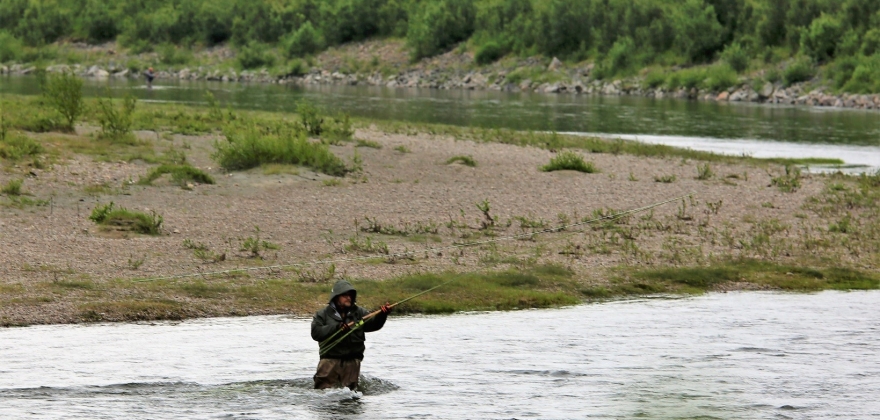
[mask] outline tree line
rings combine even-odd
[[[162,44],[210,46],[226,42],[238,47],[267,45],[278,46],[291,57],[313,54],[329,46],[378,37],[405,37],[414,60],[443,53],[465,40],[473,47],[479,63],[489,63],[507,54],[552,56],[575,61],[593,59],[602,63],[607,74],[623,74],[648,65],[672,66],[698,64],[724,59],[741,72],[750,60],[769,61],[798,56],[820,65],[834,63],[832,77],[848,82],[861,67],[861,74],[880,71],[880,1],[874,0],[5,0],[0,3],[0,43],[9,51],[17,44],[38,46],[66,39],[94,43],[115,40],[136,52],[148,51]],[[0,51],[0,60],[8,60],[11,53]]]

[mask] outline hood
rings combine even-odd
[[[332,303],[337,296],[351,292],[355,293],[352,299],[352,305],[356,304],[357,292],[355,288],[346,280],[338,280],[334,285],[331,291],[330,297],[328,303]]]

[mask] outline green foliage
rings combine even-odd
[[[167,43],[162,45],[158,49],[159,61],[163,64],[171,66],[181,65],[189,63],[193,58],[192,54],[189,49],[175,47],[175,44]]]
[[[407,34],[407,42],[411,50],[411,58],[415,60],[439,54],[445,51],[455,44],[465,40],[470,37],[474,29],[474,22],[476,10],[473,1],[467,0],[437,0],[423,3],[415,10],[415,14],[409,17],[409,26]]]
[[[113,142],[129,144],[134,144],[136,140],[132,132],[133,116],[136,104],[136,100],[132,95],[128,95],[123,99],[121,110],[115,107],[111,98],[98,98],[98,107],[99,113],[98,117],[102,130],[98,137]]]
[[[19,179],[12,179],[7,182],[7,184],[0,189],[0,193],[6,194],[10,196],[20,196],[22,193],[22,188],[23,180]]]
[[[547,172],[561,170],[572,170],[587,173],[595,173],[599,172],[592,162],[585,162],[582,156],[577,153],[569,151],[565,151],[554,156],[548,164],[541,167],[541,171]]]
[[[325,42],[322,35],[310,22],[306,22],[295,31],[288,36],[284,41],[285,50],[289,57],[300,57],[317,53],[323,48]]]
[[[304,59],[295,58],[288,63],[287,75],[290,76],[300,77],[305,75],[308,73],[309,69],[308,63]]]
[[[735,70],[726,64],[722,64],[709,67],[706,73],[706,78],[703,82],[703,87],[715,92],[726,90],[732,86],[738,84],[738,78]]]
[[[698,174],[696,178],[698,180],[709,180],[715,175],[711,168],[711,166],[707,163],[703,164],[699,164],[697,167],[697,172]]]
[[[816,62],[824,62],[835,56],[836,49],[841,37],[843,29],[841,22],[836,18],[823,13],[820,17],[812,21],[809,28],[805,29],[801,37],[801,50]]]
[[[450,164],[458,162],[466,166],[472,167],[476,167],[477,165],[476,161],[470,156],[465,156],[456,156],[449,158],[446,162],[446,164]]]
[[[108,204],[96,206],[88,218],[97,224],[120,230],[135,232],[145,234],[157,235],[161,233],[160,229],[163,222],[162,216],[153,211],[149,214],[129,210],[122,207],[115,207],[115,203],[111,202]]]
[[[626,72],[639,63],[635,62],[636,51],[636,47],[632,38],[628,37],[623,37],[614,43],[608,53],[606,58],[596,70],[596,78],[605,78]]]
[[[239,251],[245,251],[250,253],[250,257],[255,258],[262,258],[261,253],[267,250],[277,250],[281,248],[278,245],[261,239],[260,233],[261,233],[259,226],[255,226],[255,232],[254,236],[250,236],[241,240]]]
[[[861,52],[864,56],[870,56],[880,52],[880,28],[873,28],[865,33],[862,39]]]
[[[237,60],[240,66],[244,69],[254,69],[264,67],[271,67],[275,62],[275,57],[264,44],[252,42],[244,46],[239,48],[237,52]]]
[[[170,174],[173,182],[179,186],[184,187],[190,182],[204,184],[215,184],[214,179],[208,174],[201,170],[185,164],[180,165],[172,164],[163,164],[149,172],[146,176],[139,179],[138,184],[149,185],[164,174]]]
[[[0,31],[0,63],[15,61],[21,58],[23,54],[22,47],[22,42],[7,32],[3,31]]]
[[[726,63],[738,73],[741,73],[748,69],[750,57],[747,51],[738,43],[731,44],[722,52],[721,57]]]
[[[43,94],[47,101],[64,119],[66,124],[63,128],[68,131],[73,131],[75,123],[85,110],[85,107],[82,96],[82,80],[78,77],[70,73],[65,73],[49,75],[43,89]]]
[[[842,87],[844,91],[855,93],[871,93],[880,92],[880,55],[876,54],[872,56],[861,58],[854,69],[850,78]]]
[[[307,134],[314,136],[320,136],[324,130],[324,118],[320,115],[317,107],[309,101],[303,100],[297,106],[297,114],[299,114],[301,119],[301,123]]]
[[[505,55],[505,51],[499,43],[493,40],[490,40],[478,48],[474,57],[476,63],[482,65],[489,64],[496,61],[500,58]]]
[[[329,151],[326,145],[309,141],[304,131],[298,127],[289,125],[259,126],[253,121],[245,121],[238,124],[227,125],[224,129],[225,140],[218,140],[215,144],[216,152],[211,156],[226,170],[239,170],[257,167],[263,164],[277,163],[307,166],[317,171],[335,176],[345,175],[349,170],[343,161]]]
[[[43,147],[37,142],[26,135],[16,132],[9,132],[4,125],[3,121],[0,121],[0,159],[6,159],[12,161],[19,161],[24,158],[36,156],[44,151]]]
[[[809,59],[801,57],[791,62],[783,71],[783,81],[786,87],[790,86],[793,84],[810,80],[815,76],[816,72],[815,67]]]
[[[785,165],[785,174],[777,177],[772,177],[771,180],[772,185],[777,186],[781,192],[795,192],[800,188],[801,184],[800,180],[801,178],[801,171],[797,166],[791,165]]]

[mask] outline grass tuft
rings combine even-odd
[[[179,186],[184,187],[189,183],[214,184],[215,182],[213,178],[202,170],[193,167],[189,165],[182,165],[164,164],[148,172],[146,176],[139,179],[137,184],[144,185],[151,185],[153,181],[165,174],[171,174],[172,181]]]
[[[446,161],[446,164],[452,164],[458,162],[466,166],[472,167],[476,167],[477,165],[476,161],[470,156],[459,155],[452,157]]]
[[[599,172],[592,162],[585,162],[581,155],[570,151],[564,151],[553,157],[549,163],[541,167],[541,171],[548,172],[560,170],[572,170],[587,173],[595,173]]]
[[[108,203],[110,204],[95,207],[90,215],[89,219],[100,225],[123,231],[131,231],[144,234],[156,235],[160,234],[160,229],[164,219],[154,211],[149,214],[129,210],[121,207],[116,208],[113,202]]]

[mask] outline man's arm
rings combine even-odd
[[[372,332],[380,330],[384,325],[387,319],[388,314],[380,312],[378,314],[369,320],[364,323],[364,332]],[[365,308],[359,308],[359,313],[361,318],[369,313]]]
[[[319,312],[313,318],[311,326],[311,335],[314,340],[320,342],[325,340],[331,336],[339,327],[339,323],[332,319],[328,319]]]

